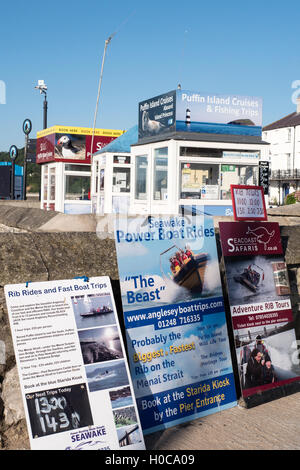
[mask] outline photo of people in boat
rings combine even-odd
[[[160,254],[160,264],[162,273],[169,290],[171,290],[170,281],[172,281],[173,289],[181,289],[178,293],[183,300],[191,300],[197,297],[206,297],[214,295],[219,295],[221,292],[221,286],[217,260],[213,258],[211,254],[204,250],[194,249],[188,242],[183,245],[179,243],[170,246]]]
[[[86,373],[90,392],[94,392],[102,390],[113,389],[119,387],[129,386],[129,380],[124,360],[118,360],[107,363],[86,366]]]
[[[122,358],[123,356],[122,347],[117,326],[105,327],[78,331],[80,343],[84,364],[90,364]]]
[[[172,254],[169,259],[170,265],[170,270],[173,276],[173,281],[177,283],[177,284],[186,288],[192,292],[201,293],[203,289],[206,266],[210,258],[209,253],[194,253],[191,249],[190,245],[186,243],[184,249],[178,247],[174,245],[167,250]]]
[[[283,258],[277,255],[274,256],[270,255],[267,256],[259,255],[257,256],[229,257],[225,257],[226,279],[227,279],[228,293],[231,305],[238,305],[242,303],[255,303],[268,301],[288,299],[288,295],[290,291],[288,278],[286,269],[282,269],[285,264]]]
[[[116,322],[111,296],[106,294],[91,294],[87,295],[82,295],[71,297],[71,300],[76,323],[78,329],[82,329],[100,326],[104,326],[114,324],[116,324]]]
[[[247,329],[241,329],[235,332],[235,343],[240,376],[241,385],[244,390],[258,387],[269,388],[276,385],[276,383],[295,378],[299,375],[299,359],[295,360],[292,355],[293,347],[295,351],[295,333],[291,323],[281,323],[274,325],[270,325]]]

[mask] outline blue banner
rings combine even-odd
[[[232,376],[232,367],[214,230],[213,218],[202,215],[193,216],[136,217],[128,221],[120,220],[115,228],[116,247],[118,260],[130,368],[139,410],[143,432],[148,433],[236,405],[234,382]],[[225,393],[216,392],[222,382]],[[197,401],[192,397],[197,388]],[[200,395],[205,388],[205,395]]]

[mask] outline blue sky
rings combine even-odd
[[[105,39],[117,31],[108,49],[104,71],[97,123],[97,127],[113,129],[128,129],[138,122],[138,102],[174,89],[181,83],[183,89],[207,92],[259,96],[263,98],[263,125],[268,124],[294,111],[292,82],[300,80],[299,27],[299,2],[292,0],[288,2],[254,0],[250,2],[224,1],[205,2],[193,0],[182,2],[175,0],[143,2],[135,0],[121,1],[95,0],[75,1],[53,0],[49,2],[16,0],[12,2],[2,2],[0,17],[0,81],[6,85],[6,104],[0,104],[0,151],[7,150],[13,144],[23,147],[22,121],[29,117],[33,124],[32,138],[42,127],[42,96],[34,87],[39,79],[44,79],[48,87],[48,125],[64,125],[92,127],[97,94],[99,75]]]

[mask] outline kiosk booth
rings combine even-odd
[[[93,138],[93,129],[77,127],[54,126],[37,133],[37,147],[36,162],[42,165],[41,178],[41,208],[47,210],[53,210],[65,213],[82,214],[91,212],[90,188],[91,176],[91,148],[93,140],[93,153],[105,146],[124,133],[124,131],[118,130],[95,129]]]
[[[268,159],[268,143],[261,140],[262,110],[261,98],[191,92],[178,89],[139,103],[138,131],[129,133],[126,140],[126,152],[121,153],[121,144],[127,133],[117,139],[94,156],[92,179],[93,210],[101,215],[113,212],[127,212],[131,214],[174,214],[184,210],[199,211],[212,215],[233,215],[230,188],[230,184],[259,185],[259,162]],[[121,155],[125,159],[121,164],[116,158]]]
[[[131,145],[137,142],[138,136],[138,126],[136,125],[121,136],[103,148],[93,156],[92,169],[91,194],[92,204],[92,212],[101,215],[113,213],[128,213],[130,206],[130,198],[132,179],[132,166]]]

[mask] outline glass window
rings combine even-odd
[[[94,189],[95,193],[98,193],[99,190],[98,185],[98,171],[99,165],[97,160],[94,167],[95,188],[94,186]]]
[[[130,192],[130,168],[122,168],[114,167],[113,170],[113,192],[121,192],[126,193]]]
[[[222,150],[220,149],[205,148],[191,147],[187,147],[184,146],[180,147],[180,156],[193,157],[212,157],[221,158],[222,156]]]
[[[82,176],[66,175],[65,183],[65,200],[88,200],[90,189],[90,176]]]
[[[45,167],[44,171],[43,184],[43,199],[46,200],[47,200],[48,196],[48,167]]]
[[[50,200],[54,201],[55,199],[55,168],[51,168],[50,171]]]
[[[75,171],[86,172],[90,172],[91,170],[91,166],[89,165],[83,165],[69,164],[65,164],[65,171]]]
[[[246,166],[230,164],[225,164],[221,166],[221,180],[220,178],[221,185],[221,199],[231,199],[230,184],[254,185],[258,184],[258,166]]]
[[[136,156],[136,161],[135,166],[136,170],[135,179],[135,198],[141,200],[145,200],[147,197],[147,181],[148,161],[148,157],[146,156]]]
[[[105,176],[105,169],[103,168],[101,168],[99,173],[100,175],[100,186],[99,190],[102,191],[104,190]]]
[[[181,186],[180,199],[219,199],[219,165],[210,165],[198,163],[181,163]]]
[[[154,176],[153,199],[155,200],[166,200],[167,198],[168,182],[167,184],[168,178],[168,148],[167,147],[163,148],[154,150]]]

